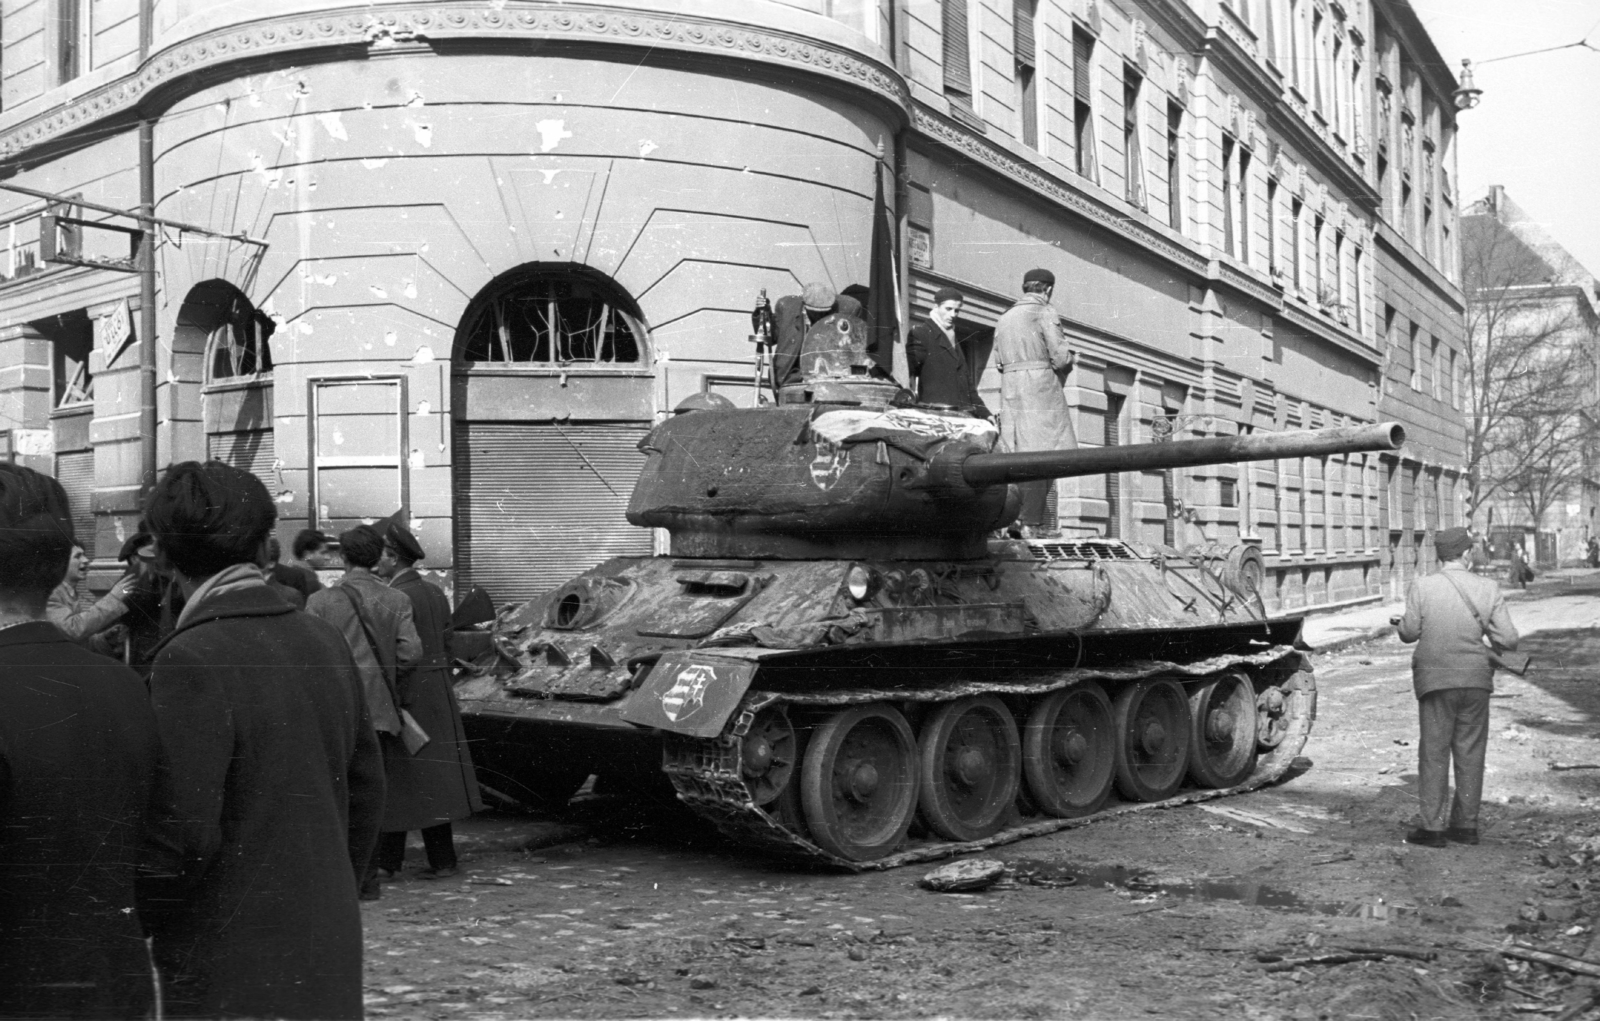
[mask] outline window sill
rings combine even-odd
[[[982,135],[987,135],[988,125],[971,106],[960,102],[947,96],[949,115],[960,124]]]

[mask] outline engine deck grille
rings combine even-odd
[[[1137,560],[1142,558],[1124,542],[1115,540],[1049,541],[1028,540],[1028,546],[1035,559],[1041,561],[1071,560],[1092,561],[1119,560]]]

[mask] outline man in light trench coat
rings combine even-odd
[[[1063,387],[1066,375],[1075,365],[1076,355],[1068,346],[1051,300],[1055,281],[1051,271],[1033,268],[1023,276],[1023,297],[1001,316],[995,330],[994,357],[1002,376],[1000,417],[1001,449],[1009,451],[1076,449],[1077,441]],[[1054,484],[1052,479],[1021,484],[1022,506],[1019,522],[1031,535],[1050,535],[1059,531],[1058,521],[1048,519],[1048,497]]]

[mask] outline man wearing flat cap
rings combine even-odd
[[[1405,614],[1398,621],[1399,638],[1405,643],[1417,643],[1412,665],[1414,688],[1419,704],[1419,827],[1406,836],[1407,843],[1443,848],[1450,842],[1478,844],[1478,814],[1483,782],[1493,671],[1485,636],[1501,649],[1515,649],[1519,638],[1497,584],[1470,572],[1473,540],[1466,527],[1437,531],[1434,543],[1440,570],[1412,582],[1407,592]],[[1449,770],[1453,760],[1456,792],[1449,805]]]
[[[806,285],[801,295],[789,295],[778,299],[773,308],[773,383],[775,393],[784,386],[801,382],[800,356],[804,338],[811,326],[828,315],[839,313],[865,320],[862,304],[853,297],[837,294],[832,287],[824,283],[815,282]]]
[[[1077,443],[1064,390],[1065,378],[1074,366],[1076,355],[1068,346],[1051,300],[1055,279],[1050,270],[1032,269],[1023,275],[1023,296],[1001,316],[995,329],[994,359],[1001,376],[1001,448],[1008,451],[1076,449]],[[1059,531],[1058,521],[1048,520],[1048,501],[1054,482],[1047,480],[1021,484],[1022,506],[1019,522],[1031,535],[1051,535]]]
[[[458,865],[451,824],[483,808],[457,701],[452,689],[448,649],[451,610],[443,590],[423,579],[415,567],[426,555],[413,533],[398,522],[390,522],[385,530],[384,550],[373,572],[409,599],[423,652],[411,669],[401,674],[397,683],[398,702],[428,735],[428,741],[414,754],[386,754],[384,763],[389,792],[373,865],[393,876],[402,870],[407,832],[421,831],[428,863],[423,878],[440,879],[457,875]]]
[[[963,302],[962,293],[946,286],[937,290],[928,318],[914,325],[907,338],[906,349],[909,372],[917,382],[918,403],[953,407],[986,419],[991,414],[977,393],[974,379],[962,345],[956,340],[954,324]]]

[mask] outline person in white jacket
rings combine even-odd
[[[46,617],[71,638],[81,642],[109,628],[118,622],[128,608],[125,597],[134,582],[126,576],[118,580],[107,594],[87,608],[79,609],[78,587],[84,576],[88,563],[88,557],[81,546],[74,546],[65,578],[50,595],[46,609]]]

